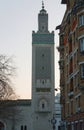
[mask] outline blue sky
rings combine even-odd
[[[32,32],[33,30],[37,31],[38,27],[38,14],[41,9],[42,3],[42,1],[40,0],[0,0],[0,54],[4,54],[10,57],[12,56],[13,57],[14,64],[16,67],[16,76],[12,79],[14,87],[16,91],[16,92],[20,97],[21,98],[31,98],[31,82],[32,64]],[[55,31],[55,42],[55,48],[59,45],[58,35],[58,31],[56,31],[55,30],[56,26],[57,26],[61,23],[65,10],[65,5],[63,5],[61,4],[61,0],[44,0],[45,8],[47,11],[49,15],[49,30],[52,31],[52,30]],[[59,54],[56,49],[55,50],[55,70],[56,74],[55,79],[56,83],[55,87],[58,87],[59,85],[59,71],[58,62]]]

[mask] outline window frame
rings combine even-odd
[[[84,14],[80,14],[79,17],[79,27],[82,26],[84,26]]]
[[[80,52],[83,53],[84,53],[84,37],[83,37],[79,39],[80,45]]]
[[[81,65],[81,78],[84,79],[84,63],[82,64]]]

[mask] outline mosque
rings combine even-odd
[[[49,32],[48,27],[48,14],[44,7],[44,3],[42,1],[42,8],[39,13],[38,16],[38,32],[32,31],[32,99],[30,100],[23,100],[5,101],[3,102],[9,103],[10,109],[15,109],[15,113],[16,111],[17,113],[13,114],[13,117],[9,119],[0,119],[0,130],[48,130],[55,129],[54,125],[56,122],[55,118],[54,117],[54,100],[55,102],[54,87],[54,32]],[[12,112],[14,113],[14,111]]]

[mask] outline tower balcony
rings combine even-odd
[[[49,79],[44,80],[46,79],[37,79],[36,84],[36,88],[51,88],[51,83]]]
[[[54,32],[48,33],[41,33],[37,32],[36,34],[33,30],[32,37],[32,44],[54,44]]]

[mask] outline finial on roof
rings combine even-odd
[[[42,9],[44,9],[44,1],[42,0]]]

